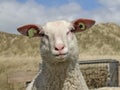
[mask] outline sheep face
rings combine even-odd
[[[49,60],[53,60],[50,62],[54,61],[52,62],[61,62],[66,60],[70,60],[68,58],[72,55],[77,56],[77,48],[76,50],[77,45],[76,38],[73,32],[72,31],[74,28],[72,24],[68,22],[64,21],[54,21],[56,22],[51,22],[47,23],[44,27],[43,25],[43,35],[41,37],[41,53],[42,57],[46,58],[45,61],[49,56]]]
[[[72,22],[68,22],[64,20],[51,22],[46,23],[45,25],[41,27],[41,26],[31,24],[23,26],[18,28],[18,31],[24,35],[26,35],[30,37],[34,37],[37,36],[41,37],[41,43],[40,47],[41,51],[41,55],[44,61],[53,63],[66,61],[67,60],[76,60],[74,59],[78,58],[78,52],[77,41],[74,33],[76,32],[80,32],[85,30],[91,27],[95,22],[94,20],[86,19],[78,19]]]

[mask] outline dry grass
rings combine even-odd
[[[8,77],[7,79],[8,75],[9,75],[16,72],[20,72],[23,71],[21,72],[25,71],[25,72],[29,71],[33,72],[31,71],[37,71],[38,70],[38,66],[40,61],[40,57],[0,57],[0,90],[13,90],[13,89],[9,83],[8,85]],[[20,86],[18,86],[22,84],[19,83],[15,84],[19,87],[19,90],[22,90],[22,89],[20,89],[20,87],[22,88],[24,86]]]
[[[19,35],[10,34],[2,32],[0,32],[0,56],[6,56],[4,57],[15,56],[40,56],[39,46],[40,42],[40,38],[29,38],[25,36]]]

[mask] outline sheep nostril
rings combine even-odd
[[[55,50],[58,51],[59,51],[63,50],[65,46],[62,44],[55,46]]]

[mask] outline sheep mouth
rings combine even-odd
[[[54,56],[59,59],[60,57],[60,59],[64,58],[69,54],[67,53],[61,53],[59,54],[55,54]]]

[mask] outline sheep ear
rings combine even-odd
[[[20,32],[22,34],[27,36],[31,38],[31,37],[35,37],[40,35],[39,34],[41,30],[41,28],[36,25],[32,24],[27,24],[29,25],[20,26],[22,27],[17,28],[18,32]]]
[[[80,32],[85,30],[89,28],[95,24],[95,21],[90,19],[78,19],[72,22],[74,27],[73,32]]]

